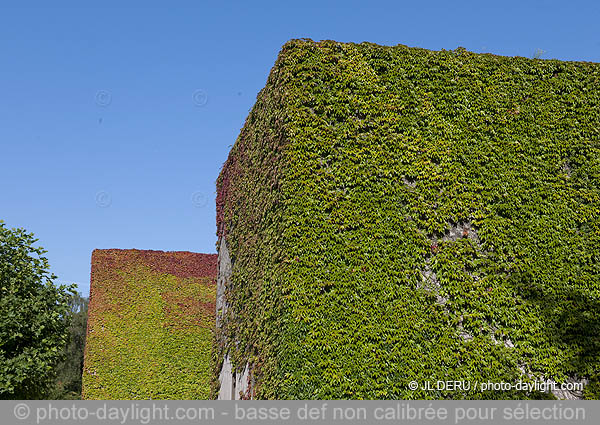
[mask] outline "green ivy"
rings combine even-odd
[[[172,273],[155,271],[138,256],[139,250],[98,250],[94,252],[90,303],[83,380],[83,397],[89,399],[208,399],[210,391],[215,296],[214,273],[190,277],[181,277]],[[166,260],[173,253],[160,253],[158,260]]]
[[[477,54],[461,49],[437,52],[408,47],[293,40],[285,45],[217,180],[218,237],[225,238],[233,261],[232,283],[227,293],[229,307],[216,358],[229,354],[240,371],[248,361],[254,367],[255,397],[312,399],[363,398],[540,398],[548,395],[513,391],[494,393],[408,390],[409,381],[465,380],[474,382],[585,378],[591,381],[586,396],[596,398],[600,363],[600,68],[599,64]],[[465,233],[452,236],[452,230],[466,228]]]

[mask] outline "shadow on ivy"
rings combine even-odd
[[[600,399],[600,300],[592,296],[589,287],[582,285],[565,285],[561,287],[548,287],[535,282],[535,276],[530,272],[512,276],[511,280],[518,294],[527,302],[531,303],[538,308],[546,322],[545,335],[548,341],[559,350],[571,353],[568,360],[562,365],[561,370],[569,378],[578,380],[586,377],[589,381],[584,390],[584,399]]]

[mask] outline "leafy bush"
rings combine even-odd
[[[64,354],[64,359],[57,367],[57,376],[54,387],[50,394],[50,398],[55,399],[81,399],[82,378],[85,341],[87,326],[88,298],[82,297],[80,293],[74,296],[70,302],[69,319],[70,323],[69,330],[69,339],[67,345],[63,348]]]

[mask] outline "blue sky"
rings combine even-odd
[[[89,290],[90,255],[94,248],[127,248],[215,252],[215,180],[259,90],[263,87],[281,46],[291,38],[332,39],[347,42],[367,41],[387,45],[403,44],[436,50],[462,47],[478,52],[531,57],[539,50],[544,58],[600,62],[600,3],[594,1],[578,2],[448,2],[333,2],[304,0],[300,2],[142,2],[94,2],[96,7],[82,6],[83,2],[40,2],[41,7],[0,6],[0,217],[8,227],[23,227],[34,233],[44,248],[59,282],[75,282],[86,296]]]

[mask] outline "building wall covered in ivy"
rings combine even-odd
[[[213,344],[215,322],[216,270],[216,254],[109,249],[93,251],[92,259],[89,312],[83,376],[83,399],[205,399],[209,397],[212,366],[211,352]]]
[[[220,377],[227,368],[230,397],[323,399],[352,398],[489,398],[597,397],[600,361],[600,64],[474,54],[460,48],[453,51],[432,51],[410,47],[291,40],[283,48],[221,172],[217,184],[217,228],[224,269],[219,273],[221,299],[217,311],[217,359],[212,376]],[[408,383],[442,380],[477,382],[582,382],[586,388],[581,392],[544,394],[538,391],[410,390]],[[216,378],[211,393],[216,397],[222,389]]]

